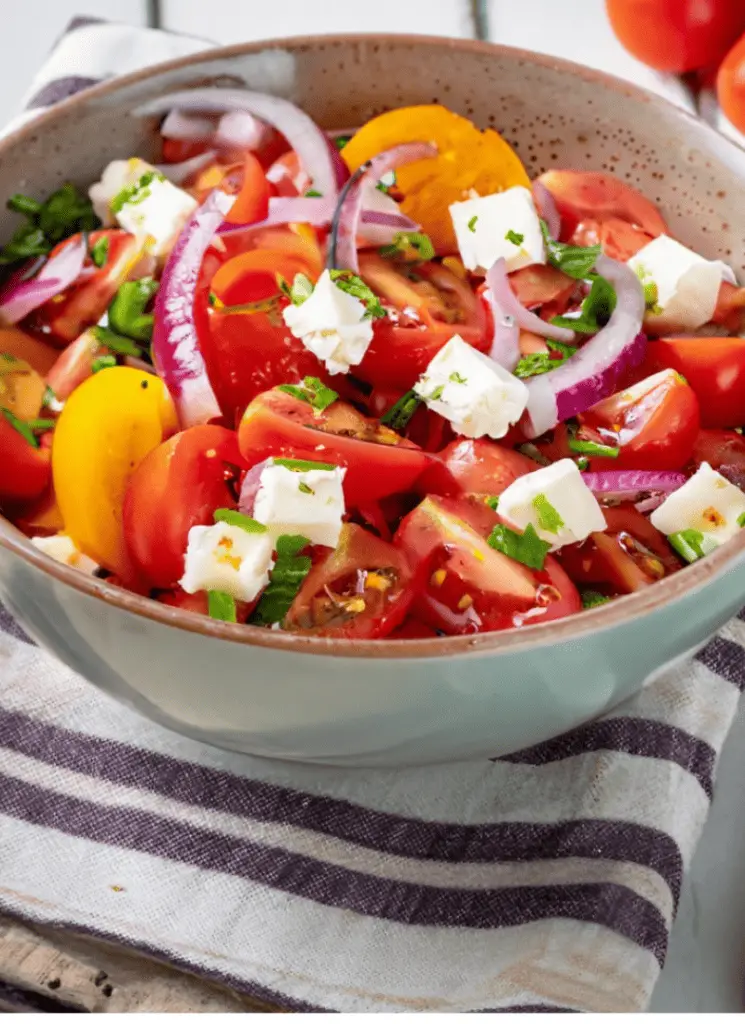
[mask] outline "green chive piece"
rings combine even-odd
[[[685,560],[690,563],[697,561],[713,550],[711,543],[707,544],[702,532],[694,529],[688,529],[672,534],[668,538],[669,542],[676,552]]]
[[[141,350],[137,344],[129,338],[123,336],[112,331],[108,328],[98,325],[91,328],[91,332],[99,343],[118,355],[127,355],[137,357],[141,356]]]
[[[570,438],[568,444],[570,450],[579,454],[598,457],[617,458],[620,453],[620,448],[588,440],[583,440],[575,438]]]
[[[273,464],[277,466],[281,466],[294,472],[307,472],[316,470],[323,471],[332,471],[338,468],[336,465],[308,460],[295,459],[273,458]]]
[[[120,212],[125,205],[138,205],[145,201],[151,194],[151,185],[157,181],[166,181],[165,176],[159,172],[154,170],[145,172],[136,183],[121,190],[111,201],[109,207],[112,214]]]
[[[110,328],[117,334],[147,344],[151,342],[154,320],[153,314],[145,314],[145,309],[157,291],[159,286],[153,278],[146,277],[139,280],[122,283],[108,309],[108,320]]]
[[[12,411],[4,407],[0,407],[0,413],[15,431],[16,430],[32,447],[39,448],[39,443],[30,425],[17,417]]]
[[[329,271],[331,279],[338,288],[361,301],[366,308],[365,318],[372,319],[385,317],[386,313],[378,297],[360,277],[347,270],[333,269]]]
[[[392,243],[381,247],[379,251],[380,255],[386,258],[398,259],[407,263],[427,262],[435,257],[435,248],[429,236],[421,232],[399,232],[394,235]]]
[[[230,595],[221,591],[213,590],[208,592],[208,611],[211,618],[221,621],[234,623],[237,622],[237,609],[235,599]]]
[[[476,227],[478,220],[478,215],[474,215],[468,222],[467,227],[470,232],[475,233]]]
[[[583,608],[587,609],[597,607],[609,602],[610,598],[596,591],[590,590],[585,590],[581,592],[581,597]]]
[[[105,369],[115,367],[117,363],[116,357],[112,355],[104,355],[94,359],[92,363],[92,372],[95,374]]]
[[[524,235],[513,230],[508,230],[505,236],[505,240],[510,242],[514,245],[519,247],[523,245],[524,239]]]
[[[531,524],[526,527],[525,531],[521,534],[502,524],[497,524],[488,539],[489,545],[496,550],[533,569],[542,570],[551,545],[545,542],[540,538]]]
[[[43,432],[54,428],[56,424],[56,420],[49,418],[38,418],[27,421],[27,426],[33,431]]]
[[[401,397],[381,418],[381,423],[393,430],[400,433],[404,431],[413,416],[424,400],[411,389]]]
[[[108,256],[110,240],[108,236],[103,236],[94,243],[90,250],[91,259],[96,267],[101,268],[105,265]]]
[[[556,509],[549,501],[543,493],[535,496],[532,501],[532,505],[537,514],[538,524],[539,528],[553,534],[558,534],[559,530],[565,525],[564,521]]]
[[[263,524],[252,518],[235,510],[223,508],[215,510],[214,515],[214,519],[215,523],[221,522],[236,526],[251,534],[262,534],[267,532],[267,527]]]

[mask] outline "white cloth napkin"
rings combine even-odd
[[[500,760],[396,771],[306,768],[228,754],[179,737],[121,708],[38,648],[0,611],[0,910],[25,919],[109,939],[287,1008],[362,1011],[436,1011],[568,1009],[591,1011],[637,1011],[645,1008],[662,965],[684,873],[709,808],[717,760],[745,682],[745,623],[736,618],[688,666],[676,667],[614,712],[563,737]],[[203,47],[200,41],[121,26],[86,24],[66,35],[33,86],[32,99],[44,105],[93,80]]]

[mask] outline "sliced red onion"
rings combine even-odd
[[[487,291],[486,296],[493,310],[495,322],[508,316],[512,317],[520,328],[550,339],[569,344],[574,341],[575,335],[572,330],[548,323],[522,305],[514,293],[510,285],[505,258],[499,258],[486,274]]]
[[[313,187],[325,197],[337,196],[337,171],[330,144],[325,134],[304,111],[288,101],[278,97],[246,90],[221,88],[199,88],[163,95],[134,110],[134,116],[147,116],[163,114],[174,108],[187,112],[216,113],[247,112],[278,130],[296,152],[301,164],[311,178]]]
[[[273,459],[265,459],[248,470],[243,479],[240,492],[238,505],[239,511],[248,516],[253,516],[256,496],[259,490],[261,474],[266,467],[272,463]]]
[[[263,221],[239,224],[225,222],[219,229],[219,235],[233,234],[262,227],[292,223],[308,224],[317,227],[325,227],[331,223],[335,206],[334,202],[326,198],[298,196],[299,197],[271,197],[269,201],[269,214]],[[405,216],[391,212],[380,212],[376,210],[365,210],[362,215],[361,236],[373,244],[388,244],[396,232],[418,230],[418,225]],[[378,235],[371,237],[376,230]]]
[[[561,224],[561,218],[553,196],[543,183],[535,181],[532,186],[533,197],[540,216],[545,222],[551,238],[556,239],[560,238]]]
[[[328,263],[331,268],[349,269],[356,273],[359,269],[356,242],[359,229],[367,183],[376,184],[386,173],[408,163],[431,158],[437,155],[437,148],[427,143],[413,142],[396,146],[379,154],[360,166],[342,189],[334,216],[328,254]]]
[[[180,109],[174,108],[169,111],[160,128],[160,132],[163,137],[180,141],[203,141],[211,138],[215,131],[215,122],[214,118],[196,116]]]
[[[45,263],[35,278],[24,281],[12,281],[0,296],[0,323],[7,325],[16,324],[47,301],[63,291],[76,281],[82,271],[87,252],[87,238],[82,233],[76,240],[67,245],[57,254]]]
[[[364,190],[362,215],[358,233],[368,244],[380,246],[390,244],[398,232],[418,232],[419,225],[401,213],[399,205],[393,198],[376,187],[374,183],[368,182]]]
[[[214,161],[217,155],[214,150],[209,150],[181,162],[155,165],[156,169],[175,185],[181,185],[200,170]]]
[[[604,255],[599,255],[594,269],[614,287],[617,299],[616,306],[606,326],[564,363],[554,370],[526,381],[530,393],[525,427],[530,437],[536,437],[563,421],[584,411],[602,399],[613,393],[623,372],[642,361],[648,340],[640,331],[646,306],[641,281],[629,267]]]
[[[266,126],[249,112],[244,110],[234,110],[225,114],[220,118],[214,137],[214,144],[231,148],[254,150],[260,148],[267,138],[268,130]]]
[[[155,366],[175,401],[182,428],[209,422],[222,414],[210,382],[200,348],[194,317],[195,290],[203,257],[219,226],[235,200],[216,189],[193,214],[182,231],[166,261],[155,303],[152,351]]]
[[[582,474],[584,482],[596,496],[601,496],[607,499],[634,501],[647,494],[669,494],[681,487],[686,481],[686,477],[683,473],[668,471],[616,470],[599,472],[586,472]]]
[[[518,324],[513,316],[503,314],[492,304],[494,320],[494,331],[489,356],[501,366],[512,372],[519,361],[520,357],[519,339],[520,331]]]

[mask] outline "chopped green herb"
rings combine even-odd
[[[465,384],[467,383],[467,378],[463,377],[456,371],[449,376],[449,381],[454,383]]]
[[[119,335],[107,328],[99,325],[96,325],[90,329],[95,338],[100,344],[108,348],[112,352],[121,355],[127,355],[137,357],[141,357],[141,351],[137,344],[129,338]]]
[[[122,283],[108,309],[108,319],[110,327],[116,334],[131,338],[142,343],[151,342],[154,319],[153,315],[143,312],[158,289],[158,283],[152,278],[146,277],[138,280]]]
[[[577,347],[546,338],[546,344],[553,351],[548,353],[532,353],[521,358],[513,371],[514,375],[522,379],[543,374],[559,367],[577,351]],[[552,353],[557,352],[558,356]]]
[[[577,465],[578,469],[582,472],[586,471],[589,467],[589,460],[586,456],[581,456],[575,460]]]
[[[737,523],[740,528],[745,527],[745,512],[744,512],[737,518]]]
[[[332,471],[336,469],[336,465],[327,463],[298,459],[273,458],[273,465],[281,466],[294,472],[323,471]]]
[[[531,459],[540,465],[547,466],[552,462],[531,442],[527,442],[517,446],[516,450],[520,453]]]
[[[578,280],[587,279],[602,251],[601,244],[588,247],[574,246],[556,241],[551,238],[545,221],[541,220],[541,228],[545,242],[548,262],[553,266],[562,271],[568,276]]]
[[[313,564],[311,558],[298,553],[310,544],[308,538],[298,535],[282,535],[276,541],[276,558],[268,584],[251,619],[252,624],[271,625],[284,619]]]
[[[502,524],[497,524],[488,539],[489,545],[496,550],[531,568],[538,570],[543,568],[546,556],[551,546],[540,538],[531,524],[526,527],[525,531],[521,534]]]
[[[27,223],[17,228],[11,239],[0,252],[0,264],[7,264],[48,254],[57,243],[78,232],[93,230],[101,224],[93,210],[91,202],[70,183],[66,183],[42,202],[21,194],[13,195],[6,204],[9,209],[27,218]]]
[[[560,316],[552,318],[551,323],[573,330],[580,333],[595,334],[607,323],[615,308],[617,299],[615,289],[606,279],[593,274],[590,292],[582,303],[580,314],[576,317],[566,316]]]
[[[276,389],[309,403],[313,408],[319,411],[323,411],[336,401],[339,395],[316,377],[309,376],[304,378],[302,385],[279,385]]]
[[[423,401],[414,391],[410,390],[401,397],[381,418],[381,423],[399,433],[405,430],[409,422]]]
[[[322,198],[322,193],[315,189],[309,189],[305,194],[305,198]]]
[[[347,270],[333,269],[329,273],[332,280],[338,288],[363,302],[366,308],[365,318],[381,318],[387,316],[378,297],[360,277]]]
[[[420,232],[399,232],[394,235],[392,243],[379,249],[380,256],[387,258],[399,259],[407,263],[427,262],[435,257],[435,248],[428,235]]]
[[[609,602],[610,598],[596,591],[590,590],[585,590],[581,592],[581,597],[583,608],[587,609],[597,607]]]
[[[334,141],[336,148],[340,151],[347,145],[350,140],[352,136],[337,136]]]
[[[33,447],[39,447],[39,443],[30,425],[17,417],[12,411],[4,407],[0,407],[0,413],[13,428]]]
[[[523,245],[524,239],[524,235],[513,230],[509,230],[505,236],[505,240],[509,241],[514,245],[519,247]]]
[[[125,187],[110,201],[109,208],[113,215],[120,212],[125,205],[137,205],[145,201],[151,194],[151,186],[154,182],[167,180],[163,174],[155,170],[145,172],[133,185]]]
[[[235,598],[225,592],[214,590],[208,592],[208,612],[210,617],[216,620],[235,623],[237,620],[237,610]]]
[[[112,355],[104,355],[94,359],[91,365],[93,374],[95,374],[107,368],[111,368],[117,365],[116,357]]]
[[[267,532],[267,527],[263,524],[252,518],[244,514],[232,509],[223,508],[215,510],[214,515],[214,519],[215,523],[221,522],[238,527],[251,534],[262,534]]]
[[[298,490],[302,493],[309,494],[313,494],[315,493],[311,487],[307,484],[302,481],[298,485]]]
[[[535,496],[532,501],[532,505],[537,514],[538,524],[539,528],[544,530],[553,534],[558,534],[559,530],[565,525],[564,521],[556,509],[549,501],[543,493]]]
[[[295,306],[300,306],[311,296],[314,290],[314,286],[311,280],[305,274],[299,273],[295,275],[291,286],[280,274],[276,275],[277,283],[280,290]]]
[[[584,440],[572,437],[568,441],[569,449],[579,454],[592,456],[612,458],[617,458],[620,452],[620,448],[607,445],[589,440]]]
[[[376,185],[377,189],[384,193],[388,193],[396,184],[397,179],[395,170],[391,170],[385,174]]]
[[[438,385],[434,390],[431,395],[428,396],[427,401],[437,401],[441,399],[444,391],[444,385]]]
[[[486,505],[492,509],[496,511],[498,507],[499,501],[499,496],[487,496],[484,500]]]
[[[668,539],[670,544],[679,555],[689,563],[695,562],[713,550],[711,542],[707,542],[702,532],[694,529],[687,529],[670,535]]]
[[[54,419],[48,418],[38,418],[27,421],[27,425],[33,432],[43,432],[49,430],[54,429],[56,422]]]
[[[95,266],[102,268],[105,264],[108,256],[110,240],[108,236],[103,236],[96,241],[90,249],[91,258]]]
[[[45,389],[42,399],[42,407],[47,408],[58,402],[55,394],[51,387],[47,386]]]

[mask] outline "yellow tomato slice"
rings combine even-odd
[[[67,533],[84,553],[111,571],[127,575],[128,561],[122,523],[122,505],[127,484],[132,473],[146,455],[177,429],[176,415],[170,395],[161,380],[153,375],[127,367],[114,367],[100,371],[76,388],[66,403],[56,426],[52,451],[52,468],[55,492]]]
[[[449,210],[450,204],[472,197],[473,193],[488,195],[518,185],[530,187],[530,180],[518,156],[506,141],[493,129],[481,131],[468,120],[437,104],[402,108],[382,114],[364,125],[340,152],[351,172],[378,153],[405,142],[430,142],[438,148],[438,156],[400,167],[396,174],[397,187],[403,195],[401,206],[404,213],[419,223],[432,240],[439,254],[458,252]]]

